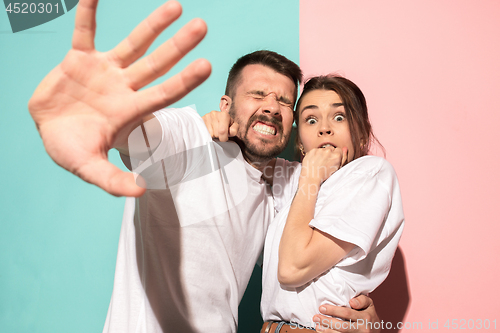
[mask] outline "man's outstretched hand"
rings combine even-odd
[[[164,74],[203,39],[207,30],[205,22],[200,19],[194,19],[179,30],[176,34],[148,56],[138,60],[161,32],[180,16],[183,7],[175,1],[169,1],[160,7],[134,29],[128,37],[110,51],[103,53],[94,50],[94,39],[96,27],[95,16],[98,0],[80,0],[77,9],[72,47],[62,62],[47,75],[36,89],[29,103],[29,110],[35,122],[47,152],[56,163],[86,181],[96,185],[116,196],[140,196],[145,190],[135,184],[133,175],[122,171],[107,160],[107,152],[113,147],[126,150],[128,134],[141,123],[143,117],[180,99],[210,76],[211,66],[207,60],[200,59],[190,64],[181,72],[162,83],[144,90],[138,90]]]

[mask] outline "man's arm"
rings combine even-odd
[[[328,333],[346,332],[365,333],[378,333],[381,331],[380,320],[376,312],[374,303],[371,298],[361,295],[350,300],[350,305],[352,308],[343,307],[325,304],[319,308],[321,314],[315,315],[313,319],[317,324],[316,330]]]
[[[47,75],[36,89],[28,105],[31,115],[34,120],[47,152],[56,163],[86,181],[100,187],[113,195],[140,196],[145,190],[136,185],[132,174],[123,172],[107,160],[107,151],[113,147],[123,148],[131,131],[142,123],[143,117],[180,99],[210,76],[211,67],[208,61],[201,59],[190,64],[181,72],[162,83],[150,88],[138,91],[143,87],[163,75],[202,40],[207,30],[205,22],[199,19],[194,19],[183,27],[171,38],[146,57],[140,59],[159,34],[181,15],[182,9],[178,2],[170,1],[161,6],[133,30],[127,38],[110,51],[103,53],[94,50],[94,39],[96,27],[95,16],[98,0],[80,0],[77,9],[72,47],[62,62]]]
[[[234,122],[229,113],[221,111],[212,111],[202,116],[202,118],[212,139],[216,139],[221,142],[226,142],[233,137],[237,136],[239,125],[235,122]],[[268,184],[273,185],[273,181],[276,159],[274,158],[269,161],[262,171],[263,172],[262,177]]]
[[[239,125],[234,122],[229,113],[220,111],[212,111],[209,113],[205,114],[202,118],[210,134],[213,139],[217,139],[222,142],[228,141],[230,137],[236,136],[238,131]]]

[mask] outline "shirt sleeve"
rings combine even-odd
[[[169,108],[158,111],[154,113],[155,117],[159,120],[162,128],[162,138],[161,142],[153,155],[157,160],[193,149],[205,145],[212,140],[208,131],[203,121],[194,108],[194,106],[179,108]]]
[[[336,238],[356,245],[355,249],[342,261],[338,265],[348,265],[365,258],[374,245],[375,239],[380,239],[386,218],[391,208],[394,187],[398,186],[396,175],[391,165],[384,159],[372,156],[356,163],[352,162],[332,176],[322,185],[317,202],[318,209],[309,225]]]
[[[192,106],[181,108],[168,108],[153,113],[161,126],[161,137],[160,142],[154,150],[150,150],[145,159],[143,155],[135,154],[132,150],[130,160],[134,173],[141,176],[145,184],[148,189],[164,189],[170,185],[180,182],[190,170],[186,170],[189,166],[196,167],[186,162],[193,160],[193,156],[207,149],[204,149],[212,140],[208,131],[202,119]],[[129,138],[129,146],[135,146],[138,151],[148,151],[148,133],[143,133],[140,127],[132,132]],[[134,140],[134,145],[130,144],[130,140]]]

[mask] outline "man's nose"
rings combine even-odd
[[[264,104],[262,108],[264,113],[268,114],[272,116],[279,116],[281,115],[281,111],[277,95],[274,93],[269,93],[264,99]]]

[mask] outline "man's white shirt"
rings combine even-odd
[[[136,199],[127,197],[120,236],[113,292],[104,329],[105,333],[118,332],[150,333],[164,332],[237,332],[238,307],[256,262],[262,250],[267,229],[274,215],[273,201],[270,188],[261,178],[262,173],[245,162],[238,146],[234,143],[219,143],[212,140],[200,116],[190,107],[180,109],[166,109],[154,113],[162,128],[162,138],[158,147],[146,158],[134,159],[134,151],[130,152],[133,169],[146,180],[148,189],[143,197]]]

